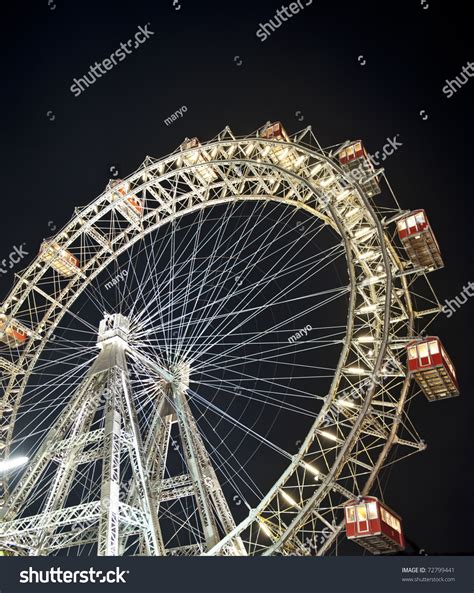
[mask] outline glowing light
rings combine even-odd
[[[335,435],[327,431],[319,431],[320,435],[323,436],[328,439],[336,442],[339,441],[338,437]]]
[[[372,305],[367,305],[362,307],[359,309],[358,309],[357,313],[361,314],[373,312],[377,310],[377,305],[375,304],[370,304]]]
[[[365,226],[360,229],[355,233],[354,238],[359,239],[364,238],[364,240],[366,240],[372,236],[376,232],[373,228]]]
[[[346,372],[350,373],[348,374],[361,375],[366,373],[366,371],[364,368],[356,366],[351,366],[353,367],[346,367]]]
[[[320,474],[319,470],[318,470],[311,465],[305,462],[303,464],[306,470],[312,474],[315,478],[315,479],[319,479],[320,475]]]
[[[360,210],[360,208],[358,207],[352,209],[347,213],[346,218],[352,218],[353,215],[357,214]]]
[[[362,336],[358,336],[355,340],[359,343],[373,343],[374,341],[374,337],[368,335],[364,335]]]
[[[28,457],[21,456],[15,458],[7,459],[1,462],[0,463],[0,473],[4,473],[22,466],[26,464],[29,460]]]
[[[259,518],[259,524],[262,531],[270,538],[272,538],[272,532],[264,522],[263,520]]]
[[[350,190],[346,189],[345,189],[338,195],[336,199],[339,201],[345,198],[350,194]]]
[[[299,506],[297,502],[286,492],[284,490],[280,490],[280,492],[282,496],[287,502],[293,506],[297,507]]]
[[[244,152],[245,152],[246,156],[249,156],[252,152],[255,146],[254,143],[250,143],[247,148],[246,148]]]
[[[367,286],[372,285],[378,282],[379,282],[385,278],[385,275],[379,275],[377,276],[371,276],[367,278],[361,282],[361,286]],[[377,270],[380,271],[382,270]]]
[[[354,408],[357,406],[354,403],[348,400],[344,399],[339,399],[341,400],[336,400],[335,404],[341,407]]]
[[[335,181],[335,176],[331,176],[329,177],[324,179],[319,183],[321,187],[325,188]]]

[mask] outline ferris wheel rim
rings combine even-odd
[[[228,203],[233,201],[250,200],[253,198],[247,194],[243,196],[233,196],[226,199],[221,202],[217,201],[210,201],[202,204],[187,211],[181,211],[177,214],[176,211],[172,217],[171,214],[169,220],[165,222],[161,221],[155,225],[148,228],[146,234],[143,230],[135,236],[125,245],[119,251],[111,253],[109,258],[105,260],[101,267],[96,270],[93,275],[87,277],[87,281],[83,283],[82,289],[79,290],[74,293],[74,298],[71,297],[64,311],[63,315],[66,314],[68,309],[84,290],[88,283],[89,283],[97,276],[115,259],[123,252],[130,248],[131,245],[143,239],[145,235],[162,226],[169,223],[177,218],[204,208],[211,207],[220,203]],[[261,163],[262,167],[266,167],[284,174],[297,178],[305,184],[307,184],[314,195],[320,197],[320,191],[315,187],[310,185],[308,181],[299,177],[296,173],[290,172],[270,162],[266,163]],[[221,165],[245,164],[250,163],[258,169],[258,164],[250,159],[248,161],[244,159],[231,159],[227,160],[210,161],[214,163]],[[313,156],[325,161],[332,169],[337,171],[342,178],[345,178],[344,173],[340,167],[338,168],[336,164],[327,157],[318,153],[313,152]],[[141,175],[149,174],[151,167],[145,167],[127,178],[128,181]],[[139,191],[143,189],[157,181],[157,178],[151,178],[133,190],[134,191]],[[293,205],[280,198],[258,196],[255,200],[265,200],[269,199],[279,203],[288,203],[288,205]],[[47,343],[48,339],[53,333],[57,325],[56,323],[44,334],[43,343]],[[343,363],[340,365],[343,354],[341,353],[338,365],[338,370],[335,375],[335,381],[337,376],[337,381],[338,381],[342,372]],[[361,187],[357,184],[353,184],[356,188],[358,194],[361,199],[367,202],[367,200]],[[354,298],[354,302],[351,306],[351,311],[348,307],[348,323],[349,321],[349,316],[352,322],[354,319],[355,295]],[[174,174],[179,174],[179,171],[198,169],[200,165],[196,165],[194,166],[182,167],[176,171],[174,171]],[[203,147],[208,148],[217,145],[221,145],[224,141],[218,140],[207,144],[203,144]],[[380,222],[370,205],[371,204],[366,203],[367,210],[371,209],[373,218],[380,226]],[[299,203],[297,199],[294,205],[305,210],[309,211],[309,207],[305,204]],[[83,215],[83,210],[68,224],[72,225],[75,221],[80,219]],[[303,456],[304,442],[297,455],[299,457],[298,461],[301,461]],[[355,281],[351,282],[351,297],[355,292]],[[350,340],[346,339],[344,345],[347,352],[350,347]],[[405,295],[407,302],[410,302],[410,293],[407,288]],[[98,199],[90,204],[86,209],[94,205],[106,193],[104,192]],[[378,367],[382,366],[384,353],[379,358]],[[326,217],[322,212],[320,217],[315,209],[312,213],[322,220],[321,216]],[[347,249],[347,244],[346,246],[345,253],[347,261],[348,254],[352,253],[351,249]],[[72,237],[69,242],[63,243],[66,248],[73,242],[74,238]],[[381,247],[382,251],[386,248],[384,238],[381,242]],[[107,208],[110,210],[114,209],[116,205],[111,203]],[[173,155],[167,159],[174,159],[175,158],[180,155]],[[337,221],[337,214],[335,217],[333,212],[332,215],[332,219]],[[56,236],[62,236],[60,235],[66,231],[63,230]],[[32,369],[36,363],[37,358],[30,368]],[[159,163],[166,160],[166,158],[156,162]],[[238,140],[233,141],[236,143],[242,142]],[[310,152],[307,148],[304,152]],[[289,145],[290,149],[295,147]],[[382,230],[382,237],[385,237]],[[25,379],[25,386],[28,381]],[[62,316],[58,319],[58,324],[59,322]],[[411,323],[413,320],[411,317],[410,319]],[[168,176],[172,176],[171,172]],[[331,209],[329,204],[329,210]],[[301,149],[300,145],[298,148]],[[19,400],[21,399],[21,394]]]

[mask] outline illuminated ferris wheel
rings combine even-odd
[[[148,158],[127,180],[112,180],[102,194],[86,207],[77,208],[71,220],[56,236],[44,241],[36,259],[18,275],[0,310],[0,480],[0,551],[14,555],[84,554],[113,555],[320,555],[337,552],[344,535],[375,553],[389,553],[404,549],[401,519],[387,506],[379,478],[385,467],[426,447],[407,416],[411,377],[431,401],[459,394],[454,368],[439,339],[418,333],[416,319],[431,318],[441,310],[425,275],[443,266],[438,245],[424,211],[402,211],[388,186],[382,195],[383,170],[374,168],[360,140],[322,149],[309,127],[290,137],[277,121],[246,137],[236,137],[228,127],[207,144],[190,138],[163,159]]]

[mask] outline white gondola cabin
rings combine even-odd
[[[117,201],[117,210],[128,220],[135,223],[142,218],[144,210],[144,200],[134,194],[130,194],[130,182],[119,179],[110,180],[106,189],[111,190],[111,201],[113,202]],[[125,196],[128,196],[124,199],[121,199]]]
[[[338,155],[339,163],[344,171],[350,172],[352,177],[361,184],[368,196],[372,197],[381,193],[380,186],[378,182],[377,175],[375,175],[375,169],[361,140],[357,140],[342,149]]]
[[[40,260],[48,262],[54,270],[64,277],[70,277],[79,272],[80,271],[79,260],[68,251],[60,246],[58,243],[48,240],[44,240],[40,248],[39,255]]]
[[[183,163],[187,166],[202,165],[193,169],[193,174],[201,180],[204,184],[210,183],[217,178],[217,174],[215,170],[212,166],[207,164],[210,160],[209,156],[201,148],[200,150],[201,144],[197,136],[186,140],[180,145],[180,149],[183,153],[182,156]]]
[[[19,347],[24,345],[28,339],[29,333],[26,327],[16,320],[10,318],[4,314],[0,314],[0,341],[1,341],[11,347]]]
[[[442,268],[444,264],[441,255],[440,249],[426,215],[425,211],[420,209],[412,212],[397,221],[397,227],[398,235],[410,259],[416,266],[425,267],[431,270]]]
[[[405,542],[401,518],[388,507],[375,497],[365,496],[347,503],[345,510],[346,537],[376,555],[395,553],[405,550]]]
[[[409,374],[413,376],[419,386],[429,401],[435,401],[452,397],[459,395],[459,388],[454,367],[439,338],[431,336],[419,341],[410,343],[407,347],[407,365],[409,370]]]

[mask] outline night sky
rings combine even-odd
[[[409,2],[309,2],[263,42],[256,34],[261,24],[274,18],[282,3],[262,1],[218,2],[146,2],[41,0],[3,7],[2,56],[2,180],[0,262],[21,245],[28,254],[25,264],[35,255],[43,238],[51,235],[69,219],[75,206],[87,204],[100,194],[116,170],[123,178],[139,166],[146,155],[163,156],[174,150],[186,136],[211,139],[228,124],[237,135],[248,134],[269,120],[282,120],[290,134],[310,124],[323,147],[361,137],[372,154],[396,136],[401,146],[382,164],[403,209],[425,208],[441,247],[446,268],[428,276],[441,301],[455,298],[472,279],[472,109],[474,81],[461,72],[473,57],[471,24],[458,1],[442,7],[431,0]],[[441,337],[457,369],[462,397],[432,404],[420,395],[412,406],[411,417],[429,449],[394,466],[385,489],[386,501],[403,517],[407,537],[429,553],[474,553],[472,541],[473,437],[474,414],[472,344],[474,297],[450,318],[440,314],[429,330]],[[96,61],[102,62],[145,25],[154,34],[76,98],[70,88],[75,78],[83,77]],[[4,297],[14,279],[9,268],[0,273],[0,298]],[[443,86],[457,76],[466,83],[449,97]],[[163,122],[179,109],[183,115],[168,126]]]

